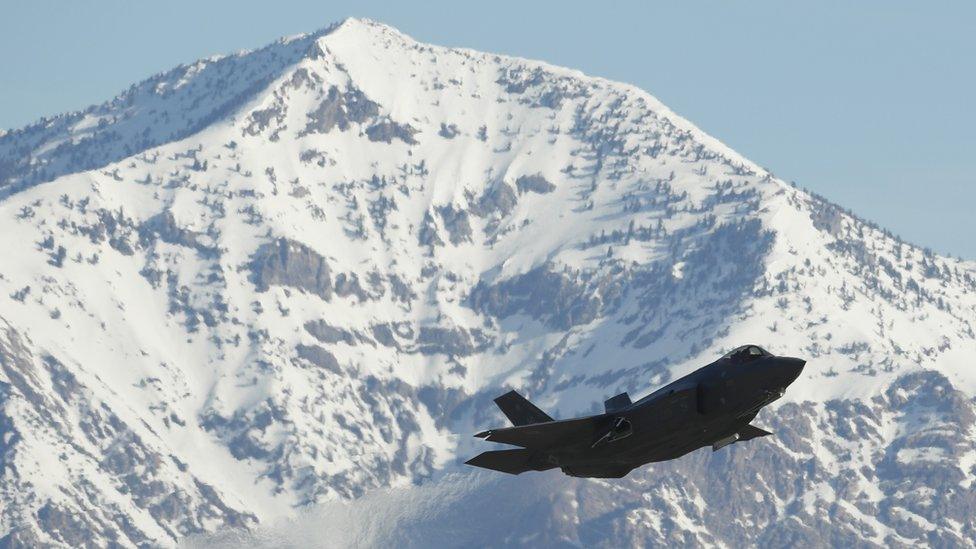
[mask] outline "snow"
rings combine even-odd
[[[920,448],[905,448],[898,451],[896,459],[902,463],[914,463],[920,461],[940,461],[945,458],[945,452],[943,448],[929,447],[924,447]]]

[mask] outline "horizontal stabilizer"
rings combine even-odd
[[[518,426],[549,422],[553,422],[553,419],[514,390],[509,392],[493,400],[514,426]]]
[[[739,441],[745,441],[760,437],[771,435],[772,433],[752,425],[746,425],[745,427],[739,430]]]
[[[630,398],[627,392],[625,392],[605,400],[605,411],[607,414],[616,412],[631,405],[632,403]]]
[[[511,449],[509,450],[488,451],[482,453],[467,461],[466,464],[502,472],[516,475],[531,470],[536,470],[530,464],[534,451],[523,449]]]

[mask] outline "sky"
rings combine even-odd
[[[150,75],[205,56],[258,47],[286,35],[314,31],[351,15],[384,21],[421,41],[533,58],[639,86],[706,131],[786,180],[814,191],[913,242],[943,253],[976,260],[976,169],[971,165],[976,139],[976,3],[970,0],[921,2],[897,0],[879,1],[708,0],[620,2],[444,2],[359,2],[226,0],[149,2],[142,0],[0,0],[0,128],[15,129],[39,118],[100,103]]]

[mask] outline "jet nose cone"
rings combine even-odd
[[[787,357],[783,359],[784,365],[783,370],[784,368],[787,378],[787,384],[791,383],[797,379],[801,373],[807,361],[799,358]]]

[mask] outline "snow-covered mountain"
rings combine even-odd
[[[155,76],[102,105],[0,134],[0,543],[80,546],[173,544],[183,536],[273,524],[309,509],[326,509],[336,541],[415,544],[637,545],[683,543],[717,545],[973,545],[976,533],[976,264],[923,251],[829,202],[786,184],[685,121],[642,90],[533,61],[421,44],[378,22],[351,19],[320,32],[286,39],[259,50],[211,58]],[[625,390],[639,396],[747,341],[809,360],[804,376],[758,422],[777,436],[638,470],[622,481],[570,480],[553,471],[510,479],[472,473],[458,464],[486,447],[468,434],[505,422],[490,399],[514,386],[555,417],[596,411],[604,398]]]

